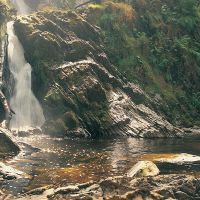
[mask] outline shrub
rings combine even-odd
[[[196,93],[192,96],[192,104],[199,112],[200,110],[200,92]]]
[[[113,15],[117,16],[118,20],[122,22],[127,22],[133,20],[135,17],[135,11],[132,6],[126,3],[121,3],[123,2],[117,3],[116,3],[112,1],[107,1],[104,3],[105,11],[112,14]]]

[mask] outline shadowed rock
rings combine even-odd
[[[11,137],[12,133],[9,131],[5,129],[1,128],[0,129],[0,157],[13,156],[18,154],[20,150],[20,149],[16,143],[12,141]]]

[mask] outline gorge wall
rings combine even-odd
[[[23,45],[25,50],[25,57],[32,64],[34,77],[33,82],[33,88],[36,94],[43,104],[45,115],[47,120],[44,129],[50,133],[64,133],[69,136],[86,136],[97,137],[102,136],[127,135],[135,137],[178,137],[183,135],[182,131],[176,128],[168,122],[160,115],[153,111],[154,104],[150,97],[137,85],[128,82],[117,70],[110,62],[104,51],[104,47],[102,44],[102,37],[101,30],[87,22],[81,15],[71,11],[46,11],[44,12],[39,12],[33,15],[20,17],[14,22],[15,31]]]
[[[43,127],[48,133],[72,136],[90,136],[94,137],[120,135],[128,135],[136,137],[177,137],[186,135],[181,129],[176,128],[175,124],[189,125],[184,122],[186,111],[190,116],[197,116],[195,119],[198,119],[198,111],[194,109],[198,104],[187,109],[188,103],[183,103],[178,96],[175,100],[173,95],[178,94],[173,90],[178,87],[171,86],[159,75],[152,69],[147,73],[143,73],[147,66],[144,62],[145,57],[137,56],[138,52],[134,50],[135,56],[131,63],[135,68],[131,68],[127,71],[128,63],[120,63],[115,59],[122,57],[122,62],[126,56],[125,50],[129,54],[133,47],[122,46],[122,48],[112,46],[109,36],[113,35],[115,40],[121,32],[115,27],[119,26],[120,30],[125,31],[121,34],[126,34],[127,28],[122,22],[120,25],[116,21],[108,20],[109,26],[105,24],[102,17],[106,17],[108,13],[112,16],[116,17],[114,14],[116,10],[121,11],[117,17],[123,17],[118,20],[129,20],[127,26],[135,20],[134,13],[137,18],[144,7],[148,5],[150,1],[146,1],[140,11],[138,2],[133,2],[135,6],[135,10],[128,4],[109,2],[101,4],[92,4],[87,8],[82,8],[76,12],[72,11],[60,10],[56,8],[47,9],[28,16],[19,17],[15,20],[14,27],[17,35],[25,50],[25,58],[33,67],[33,76],[32,83],[33,91],[42,103],[47,121]],[[41,5],[39,1],[30,2],[26,1],[32,10],[38,9],[38,5]],[[140,37],[132,38],[128,35],[135,46],[137,51],[139,44],[141,48]],[[161,90],[152,92],[155,88],[154,80]],[[136,24],[134,28],[142,30],[142,21],[141,24]],[[177,105],[178,112],[175,112],[171,105]],[[121,38],[119,40],[112,44],[120,44]],[[159,4],[167,5],[164,1]],[[184,109],[184,116],[180,115]],[[164,94],[169,94],[166,99]],[[152,75],[154,81],[150,80]],[[160,77],[158,82],[156,78]],[[137,68],[140,66],[141,71]],[[129,27],[131,31],[133,27]],[[115,67],[112,63],[116,63]],[[149,45],[147,49],[149,52]],[[123,53],[118,55],[119,52]],[[178,118],[179,120],[173,121]]]
[[[10,17],[11,13],[11,11],[8,4],[4,4],[6,3],[4,1],[0,1],[0,81],[1,91],[3,88],[2,78],[3,68],[4,54],[4,50],[3,43],[5,38],[6,28],[6,22],[9,17]],[[4,120],[5,116],[5,112],[4,108],[3,103],[4,102],[0,101],[0,122],[2,122]]]

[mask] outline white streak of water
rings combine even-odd
[[[25,130],[30,127],[41,127],[45,121],[42,109],[38,101],[34,95],[31,89],[31,65],[26,62],[24,55],[24,51],[22,46],[19,40],[15,34],[13,22],[8,22],[7,26],[8,40],[9,40],[8,51],[9,67],[14,79],[15,84],[14,88],[14,92],[11,97],[10,104],[11,107],[14,111],[16,113],[11,120],[10,129]]]
[[[30,13],[31,11],[31,10],[24,1],[25,0],[12,0],[13,4],[15,5],[19,15],[25,15]]]

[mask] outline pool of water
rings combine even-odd
[[[153,140],[129,138],[107,139],[90,140],[84,139],[64,139],[54,138],[43,135],[44,136],[32,136],[20,138],[20,141],[30,145],[36,147],[35,151],[31,150],[27,147],[17,156],[9,160],[8,164],[30,175],[30,177],[18,180],[4,182],[1,186],[4,189],[15,194],[22,193],[35,188],[48,185],[52,185],[53,187],[62,186],[69,184],[81,183],[93,180],[97,181],[103,178],[118,175],[123,175],[139,160],[150,160],[159,153],[165,156],[176,153],[188,153],[200,156],[200,140],[194,140],[172,139],[174,140],[160,139]],[[167,168],[161,166],[161,173],[199,173],[200,169],[200,166],[190,166],[185,169]]]

